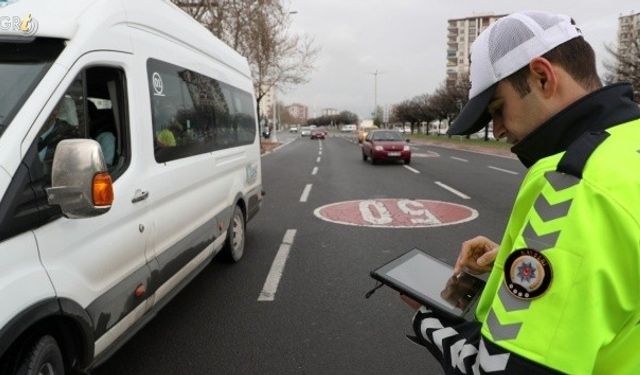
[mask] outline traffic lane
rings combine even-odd
[[[482,234],[494,239],[496,243],[500,241],[519,187],[526,171],[523,167],[516,167],[519,162],[487,155],[482,155],[482,162],[472,159],[468,162],[461,162],[450,157],[469,157],[462,152],[457,150],[447,150],[447,153],[443,153],[437,158],[417,159],[413,166],[429,177],[438,180],[470,197],[468,203],[478,210],[480,214],[479,218],[469,225],[468,230],[460,233],[460,239],[463,240]],[[503,167],[519,171],[517,175],[489,168],[488,166],[497,164],[501,161],[511,162]]]
[[[496,155],[489,152],[481,152],[452,148],[435,146],[435,145],[421,145],[414,145],[411,147],[420,150],[417,152],[429,151],[436,152],[443,158],[449,158],[459,162],[488,168],[492,166],[503,169],[523,175],[526,173],[526,169],[518,159],[514,157],[510,157],[502,155]]]
[[[308,201],[287,208],[288,215],[295,216],[297,234],[273,302],[281,315],[289,318],[283,322],[285,333],[276,338],[278,347],[285,353],[297,353],[300,370],[311,373],[352,373],[357,374],[365,372],[406,373],[423,373],[425,369],[430,369],[429,373],[439,373],[439,365],[422,350],[409,342],[395,322],[401,322],[401,327],[408,327],[412,313],[393,294],[391,303],[379,300],[392,308],[381,315],[373,314],[369,317],[363,312],[371,305],[364,305],[363,293],[373,285],[367,271],[357,270],[352,274],[343,277],[344,269],[335,266],[334,262],[341,266],[352,263],[347,257],[349,252],[329,243],[330,251],[337,250],[337,255],[329,259],[325,256],[327,244],[320,239],[344,239],[346,234],[353,234],[353,228],[328,224],[314,217],[313,210],[319,206],[343,198],[343,194],[357,193],[360,198],[380,193],[370,191],[375,182],[369,178],[362,185],[355,183],[361,180],[355,177],[363,164],[349,143],[336,144],[332,138],[323,142],[304,143],[305,149],[312,154],[318,153],[322,143],[323,154],[319,162],[316,158],[317,174],[293,183],[292,173],[295,167],[289,166],[286,173],[279,167],[270,178],[278,181],[286,180],[288,184],[299,189],[309,183],[313,186]],[[388,260],[386,256],[394,254],[390,252],[367,265],[369,257],[356,254],[358,259],[364,259],[364,270]],[[301,158],[293,144],[279,151],[288,158]],[[368,327],[383,317],[397,316],[387,324]],[[380,332],[387,332],[384,340],[380,340]],[[279,200],[279,195],[273,203],[280,206]],[[332,173],[337,173],[340,177],[332,178]],[[278,221],[287,220],[278,215]],[[265,172],[271,165],[265,164]],[[373,230],[377,237],[379,230]],[[395,250],[391,243],[388,247]],[[374,306],[375,311],[381,311]]]
[[[263,188],[266,193],[265,199],[263,204],[292,204],[299,201],[301,195],[305,187],[309,180],[314,168],[318,166],[319,148],[320,143],[307,137],[300,137],[276,151],[262,157],[262,168]]]
[[[311,179],[314,187],[308,201],[303,205],[307,213],[298,219],[299,228],[274,303],[280,305],[284,315],[302,317],[289,322],[293,332],[307,332],[313,326],[311,337],[302,343],[303,353],[310,353],[303,362],[320,373],[425,373],[440,373],[439,364],[428,355],[425,350],[409,342],[403,334],[410,332],[411,312],[394,293],[389,290],[378,292],[375,299],[365,300],[363,296],[375,283],[369,276],[369,271],[422,242],[423,230],[406,230],[352,227],[325,222],[313,216],[313,210],[322,205],[339,201],[374,197],[422,194],[422,188],[412,192],[407,190],[410,183],[394,183],[386,186],[380,182],[380,176],[393,176],[389,180],[398,181],[414,175],[399,165],[385,165],[373,166],[362,161],[351,144],[331,139],[323,143],[323,151],[327,156],[321,160],[318,175]]]
[[[498,242],[501,240],[515,194],[520,183],[518,176],[509,175],[486,168],[480,168],[474,165],[462,165],[454,160],[439,156],[433,157],[413,157],[411,167],[419,171],[419,174],[408,173],[406,177],[385,178],[380,175],[380,181],[395,181],[379,190],[386,192],[403,185],[399,182],[414,181],[405,185],[413,187],[413,191],[408,193],[406,197],[416,197],[425,196],[444,201],[463,204],[477,210],[479,214],[478,218],[472,221],[455,226],[455,231],[446,235],[446,247],[450,252],[435,254],[446,259],[450,263],[455,261],[462,242],[481,234],[493,238]],[[450,187],[469,196],[468,200],[463,199],[439,186],[434,182],[441,182]],[[370,169],[360,168],[364,170],[377,170],[384,171],[389,167],[394,168],[400,165],[385,164],[373,166],[369,165]],[[354,152],[360,152],[360,147],[353,145]],[[366,186],[370,183],[363,180],[360,185]],[[373,197],[385,197],[384,193]],[[500,191],[496,191],[495,186],[500,187]],[[354,180],[359,181],[356,174]],[[349,159],[350,164],[355,162]]]
[[[404,373],[424,373],[424,369],[430,369],[429,373],[439,373],[439,365],[420,348],[407,341],[402,332],[394,322],[399,321],[404,328],[413,314],[393,295],[390,302],[382,300],[377,301],[392,308],[379,316],[376,312],[368,317],[366,313],[371,304],[365,304],[364,293],[372,284],[373,280],[369,278],[367,269],[387,260],[385,255],[371,263],[368,256],[355,255],[364,266],[353,273],[343,270],[342,265],[353,263],[348,257],[350,253],[337,246],[323,242],[327,239],[344,244],[345,235],[353,235],[353,228],[326,223],[313,216],[313,209],[355,193],[359,198],[381,194],[371,190],[375,180],[355,178],[363,164],[349,143],[336,143],[332,137],[326,141],[304,142],[305,150],[314,155],[323,146],[320,161],[316,160],[317,173],[292,184],[294,166],[289,166],[287,174],[282,175],[282,167],[271,178],[286,181],[299,189],[308,183],[313,185],[308,201],[287,208],[288,215],[295,216],[297,234],[284,270],[273,304],[279,306],[278,311],[282,316],[295,317],[284,321],[285,334],[277,338],[279,347],[286,353],[291,352],[298,353],[301,372],[318,373],[352,373],[357,374],[365,372]],[[293,144],[279,151],[287,158],[301,158]],[[373,329],[368,325],[390,316],[398,317],[383,325],[379,324]],[[337,251],[336,255],[326,256],[327,251]],[[361,232],[354,237],[357,243]],[[373,305],[374,311],[383,311]],[[379,338],[384,331],[384,341]],[[377,237],[379,230],[373,230]],[[278,205],[279,196],[274,203]],[[396,249],[390,243],[389,248]]]
[[[412,314],[394,294],[387,300],[381,300],[391,311],[385,311],[373,305],[373,313],[369,315],[370,304],[366,304],[363,295],[373,284],[369,271],[403,252],[411,246],[415,246],[423,236],[420,231],[412,230],[390,233],[387,229],[357,228],[324,222],[313,216],[313,210],[322,205],[339,201],[375,197],[423,195],[422,187],[415,191],[406,190],[412,184],[402,180],[414,175],[399,165],[385,164],[374,166],[361,160],[358,148],[342,140],[331,138],[323,143],[323,157],[318,164],[320,172],[309,180],[314,185],[309,200],[302,205],[307,212],[298,219],[298,231],[274,303],[292,298],[291,302],[283,305],[325,306],[330,312],[316,308],[304,312],[305,320],[290,323],[302,331],[308,325],[317,326],[320,334],[304,345],[310,346],[302,352],[320,353],[306,359],[315,368],[322,368],[332,362],[337,373],[362,373],[363,363],[372,363],[367,369],[373,372],[406,373],[412,368],[423,373],[426,367],[430,373],[438,373],[440,366],[420,349],[404,338],[403,328],[411,329],[409,323]],[[379,331],[390,331],[389,338],[370,350],[371,342],[379,341]],[[390,175],[393,187],[380,185],[380,176]],[[365,326],[368,321],[378,325],[373,332]],[[369,241],[380,247],[373,250],[376,256],[372,256]],[[415,351],[405,358],[406,350]],[[403,241],[392,240],[399,235]],[[398,319],[385,320],[393,315]],[[333,346],[335,350],[321,349]],[[366,327],[354,326],[358,322]],[[387,324],[379,323],[382,317]],[[350,264],[359,264],[354,269]],[[293,310],[289,314],[299,313]],[[363,348],[356,351],[352,348]]]
[[[441,373],[440,366],[426,351],[407,340],[405,334],[411,333],[411,320],[413,313],[399,298],[398,294],[387,288],[380,289],[368,300],[363,295],[375,285],[374,280],[369,277],[369,272],[402,252],[408,244],[384,243],[390,235],[379,229],[361,230],[319,222],[312,226],[305,225],[298,238],[291,255],[275,301],[283,315],[291,317],[288,324],[295,337],[305,337],[291,347],[300,347],[306,369],[311,373],[323,374],[328,373],[351,374],[374,373],[406,374]],[[369,231],[376,246],[371,248],[370,241],[361,239]]]

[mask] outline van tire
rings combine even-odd
[[[28,349],[25,355],[22,359],[16,375],[35,375],[39,374],[48,375],[64,375],[64,364],[62,354],[56,341],[51,335],[45,335],[35,342],[32,347]]]
[[[233,263],[236,263],[240,261],[244,253],[246,228],[244,215],[243,212],[239,206],[235,206],[233,214],[227,230],[227,236],[223,250],[223,255],[226,261]]]

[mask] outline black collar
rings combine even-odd
[[[543,158],[566,150],[568,146],[582,134],[587,131],[603,130],[616,125],[627,122],[640,117],[640,109],[637,103],[633,103],[633,91],[631,85],[626,83],[616,83],[597,90],[579,99],[541,125],[517,144],[510,149],[516,154],[523,164],[528,168]]]

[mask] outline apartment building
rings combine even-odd
[[[326,109],[322,109],[321,112],[322,116],[328,116],[335,115],[339,114],[339,111],[337,109],[331,108],[324,108]]]
[[[267,119],[272,122],[274,111],[274,105],[277,99],[275,87],[272,86],[266,93],[262,98],[260,102],[260,117],[263,119]]]
[[[468,75],[470,62],[469,58],[470,54],[470,47],[480,33],[497,20],[506,15],[485,15],[454,19],[448,19],[447,56],[447,84],[454,84],[461,77]]]
[[[617,35],[618,41],[618,54],[623,61],[634,60],[640,53],[637,49],[640,49],[640,13],[633,13],[628,15],[620,15],[619,20],[618,31]],[[624,67],[619,67],[617,70],[617,74],[616,81],[625,80],[629,77],[625,77],[628,73]]]
[[[291,117],[301,124],[306,122],[308,118],[308,107],[302,104],[298,103],[293,103],[285,108]]]

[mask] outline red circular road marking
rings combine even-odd
[[[478,217],[478,212],[470,207],[454,203],[430,200],[386,199],[372,199],[368,200],[357,200],[334,203],[317,208],[313,213],[320,219],[338,224],[384,228],[412,228],[435,227],[458,224],[473,220]]]

